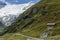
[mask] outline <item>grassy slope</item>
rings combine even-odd
[[[55,35],[57,36],[50,37],[45,40],[60,40],[60,35]]]
[[[18,35],[17,33],[17,35],[13,33],[8,33],[10,34],[5,34],[5,35],[0,37],[0,40],[26,40],[28,38],[21,35]]]
[[[17,30],[17,32],[21,32],[23,34],[35,37],[39,37],[44,31],[45,29],[46,31],[47,25],[45,25],[49,22],[53,22],[56,23],[56,26],[52,29],[53,33],[53,35],[60,35],[60,0],[42,0],[42,1],[33,6],[26,11],[18,17],[15,23],[14,23],[9,27],[15,27]],[[34,14],[33,9],[36,8],[36,12]],[[10,30],[9,30],[10,32],[12,31]]]

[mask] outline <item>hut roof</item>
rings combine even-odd
[[[56,25],[56,23],[47,23],[47,26],[52,26]]]

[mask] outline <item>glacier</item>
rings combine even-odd
[[[4,24],[5,27],[7,27],[13,23],[17,17],[29,8],[33,5],[35,4],[35,3],[31,1],[31,2],[26,3],[22,4],[7,4],[4,8],[3,6],[0,10],[0,21],[3,25]]]

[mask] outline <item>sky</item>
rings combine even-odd
[[[38,0],[0,0],[1,1],[7,2],[13,4],[20,4],[27,3],[31,1],[36,3],[40,1]]]

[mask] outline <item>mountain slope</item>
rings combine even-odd
[[[50,31],[53,31],[52,35],[56,36],[54,35],[60,35],[60,30],[59,32],[60,28],[60,0],[41,0],[41,1],[30,8],[18,17],[15,23],[14,23],[8,28],[11,29],[7,31],[9,32],[13,32],[15,28],[17,31],[18,32],[19,32],[26,35],[36,37],[40,37],[42,33],[46,32],[44,31],[47,30],[47,23],[56,23],[55,27]]]
[[[5,3],[1,1],[0,3],[0,7],[2,7],[0,10],[0,23],[1,21],[0,25],[0,29],[1,29],[0,33],[1,33],[3,29],[4,31],[6,27],[7,30],[7,27],[13,23],[14,21],[15,23],[16,18],[22,13],[28,9],[30,7],[35,4],[35,3],[31,1],[31,2],[26,3],[22,4],[6,4],[6,6],[3,5],[5,5]],[[1,26],[1,22],[2,24],[4,26]],[[3,7],[3,6],[4,6],[4,7]]]
[[[25,4],[11,5],[11,4],[7,5],[4,8],[0,9],[0,17],[1,19],[0,20],[2,20],[4,25],[5,24],[6,26],[8,25],[9,26],[10,24],[7,24],[7,23],[11,23],[11,21],[15,20],[15,18],[19,16],[19,14],[23,13],[25,10],[27,10],[28,8],[31,7],[34,3],[29,2],[29,3],[25,3]],[[10,21],[10,19],[13,19]],[[10,21],[10,22],[7,21]],[[24,8],[26,8],[24,9]],[[21,12],[20,11],[21,11]]]

